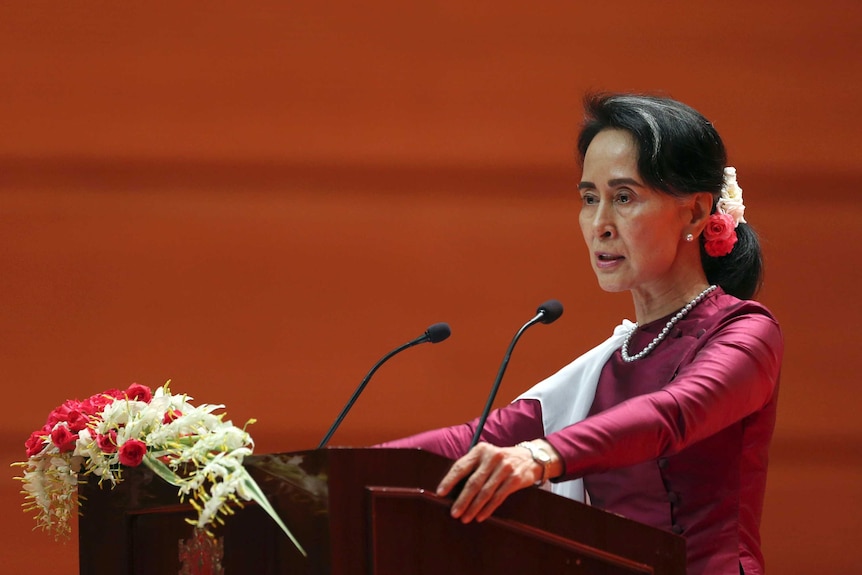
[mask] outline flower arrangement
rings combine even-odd
[[[78,511],[77,488],[79,475],[97,476],[100,488],[104,483],[112,487],[123,481],[123,469],[144,465],[165,481],[178,488],[180,501],[187,500],[198,513],[197,520],[187,520],[210,535],[214,523],[223,523],[223,517],[233,513],[232,505],[242,505],[242,501],[254,501],[264,509],[304,555],[305,552],[278,516],[257,484],[242,465],[243,458],[252,453],[253,441],[244,428],[238,428],[214,413],[225,406],[205,404],[193,407],[188,396],[171,394],[168,382],[153,393],[148,386],[133,384],[124,391],[112,389],[96,394],[82,401],[68,400],[53,410],[42,428],[33,432],[25,444],[28,461],[12,464],[24,468],[22,480],[26,511],[35,511],[37,526],[54,533],[59,537],[70,535],[70,517]]]
[[[704,231],[704,249],[710,257],[721,257],[730,253],[738,240],[735,229],[741,223],[747,223],[744,217],[745,208],[742,196],[742,191],[737,182],[736,169],[732,167],[725,167],[724,172],[724,180],[719,199],[716,205],[716,212],[711,215]]]

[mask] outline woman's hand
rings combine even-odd
[[[524,488],[532,486],[542,479],[543,465],[533,460],[529,450],[523,447],[499,447],[484,443],[479,443],[464,456],[455,462],[437,488],[437,495],[445,496],[464,478],[470,476],[451,508],[451,515],[465,523],[475,520],[481,522],[488,518],[511,493]],[[551,455],[552,461],[550,478],[555,475],[554,471],[560,467],[558,454],[546,442],[539,440]]]

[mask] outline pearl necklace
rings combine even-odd
[[[711,292],[716,289],[717,285],[711,285],[703,291],[687,304],[669,320],[661,332],[653,339],[649,345],[640,352],[632,356],[629,356],[628,349],[630,341],[638,327],[636,322],[633,327],[622,344],[621,353],[622,358],[625,362],[629,363],[642,358],[649,354],[670,332],[674,325],[684,317]]]

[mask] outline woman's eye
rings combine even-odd
[[[629,203],[631,201],[631,197],[629,193],[625,192],[618,194],[616,199],[618,203],[623,204]]]
[[[582,201],[584,205],[593,205],[597,203],[597,201],[596,197],[590,194],[584,194],[586,195],[582,196]]]

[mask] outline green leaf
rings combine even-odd
[[[161,478],[168,483],[177,487],[182,487],[182,479],[164,463],[160,460],[148,453],[144,455],[143,463]]]
[[[272,506],[254,479],[248,474],[247,470],[243,469],[244,480],[243,482],[252,499],[269,515],[288,537],[303,557],[307,557],[307,553],[295,537],[285,525]]]
[[[307,557],[307,553],[299,542],[283,522],[255,480],[250,476],[245,468],[241,468],[242,480],[244,486],[253,501],[257,503],[274,521],[288,537],[303,557]],[[166,482],[176,487],[182,487],[182,479],[164,463],[150,454],[145,454],[143,463]]]

